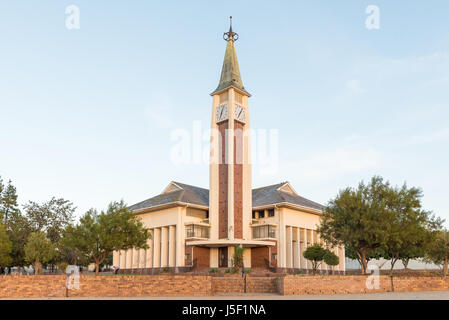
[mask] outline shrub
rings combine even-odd
[[[220,270],[215,268],[213,268],[209,270],[209,273],[220,273]]]
[[[170,272],[170,269],[167,267],[163,267],[165,268],[161,268],[163,269],[159,272],[162,273],[166,273]]]

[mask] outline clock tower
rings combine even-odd
[[[224,245],[218,249],[219,267],[227,267],[230,263],[234,246],[241,240],[251,240],[250,227],[252,204],[250,150],[250,128],[248,99],[251,95],[244,88],[241,77],[234,43],[238,40],[238,34],[232,31],[232,17],[229,31],[224,33],[223,37],[227,44],[222,69],[220,81],[215,91],[211,93],[212,101],[210,172],[209,217],[211,228],[211,240],[220,240]],[[229,246],[225,245],[227,239]]]

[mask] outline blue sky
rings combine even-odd
[[[18,1],[0,2],[0,175],[5,179],[12,179],[18,190],[20,203],[30,200],[44,201],[56,195],[74,201],[79,216],[91,207],[104,208],[110,200],[122,199],[131,204],[157,194],[172,180],[208,187],[208,168],[206,164],[175,165],[169,160],[173,142],[169,135],[177,128],[191,129],[194,122],[198,120],[205,129],[210,126],[211,100],[209,95],[218,84],[225,47],[222,35],[228,29],[228,17],[232,14],[234,30],[241,36],[236,45],[244,85],[252,95],[250,102],[252,128],[279,129],[279,171],[262,175],[255,165],[252,184],[256,187],[288,180],[301,195],[324,204],[341,189],[378,174],[396,184],[406,183],[424,189],[424,207],[449,220],[447,181],[449,177],[449,29],[447,1],[275,1],[68,1]],[[368,30],[365,26],[367,5],[377,5],[380,10],[380,30]],[[80,30],[67,30],[65,8],[73,4],[80,8]]]

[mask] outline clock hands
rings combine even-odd
[[[237,117],[239,120],[240,118],[240,117],[243,111],[243,108],[241,108],[239,113]]]

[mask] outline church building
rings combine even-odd
[[[183,183],[171,181],[161,194],[130,206],[131,210],[140,217],[152,236],[148,241],[149,249],[132,249],[113,252],[113,264],[120,267],[120,273],[138,273],[153,274],[161,271],[186,272],[203,269],[232,267],[234,248],[240,245],[244,247],[244,268],[263,268],[278,272],[311,271],[311,263],[304,258],[302,254],[307,247],[316,243],[323,243],[316,231],[324,206],[300,196],[288,182],[252,189],[250,150],[250,111],[249,100],[251,96],[243,85],[239,69],[235,46],[238,34],[232,31],[232,23],[229,30],[224,35],[226,48],[220,80],[217,88],[212,92],[211,127],[211,147],[209,171],[209,190]],[[341,272],[345,270],[345,256],[343,247],[336,247],[331,250],[339,257],[340,265],[332,267],[334,272]],[[329,272],[332,268],[324,264],[320,267],[322,272]]]

